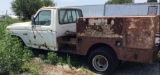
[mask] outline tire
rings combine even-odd
[[[92,51],[94,52],[91,52],[88,58],[88,62],[89,68],[93,71],[97,73],[105,73],[110,74],[116,69],[117,65],[117,58],[115,58],[116,56],[111,52],[108,51],[110,50],[106,50],[110,48],[99,48],[94,50]]]

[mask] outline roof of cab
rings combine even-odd
[[[70,7],[43,7],[40,9],[78,9],[80,8]]]

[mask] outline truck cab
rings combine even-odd
[[[20,23],[11,25],[6,28],[9,29],[10,29],[13,35],[18,35],[24,42],[27,47],[29,47],[41,49],[56,51],[58,50],[57,37],[63,36],[64,35],[66,31],[68,31],[76,33],[76,19],[83,16],[82,13],[82,11],[80,9],[74,8],[56,7],[46,7],[39,9],[32,19],[32,22]],[[17,28],[14,26],[18,26],[18,28]],[[17,29],[15,30],[14,28],[15,28]],[[13,28],[14,30],[12,30]]]

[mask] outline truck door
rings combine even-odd
[[[57,50],[56,43],[56,34],[55,30],[53,30],[52,26],[54,23],[50,22],[54,20],[50,17],[53,16],[54,12],[51,10],[41,10],[35,17],[33,22],[35,23],[32,23],[32,30],[28,32],[30,33],[29,39],[30,37],[33,41],[32,43],[33,47],[40,49],[52,50],[56,51],[54,50]]]

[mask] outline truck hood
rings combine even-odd
[[[31,22],[24,22],[22,23],[15,23],[8,26],[7,25],[7,30],[24,30],[28,29],[31,25]]]

